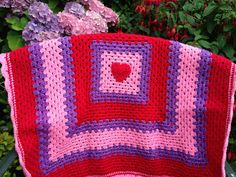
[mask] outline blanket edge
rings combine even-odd
[[[5,88],[7,92],[8,96],[8,101],[11,111],[10,115],[13,126],[14,135],[15,143],[15,148],[17,153],[19,157],[19,161],[21,166],[22,166],[24,173],[27,176],[25,177],[30,177],[32,176],[26,167],[24,157],[24,152],[22,148],[18,134],[17,116],[15,103],[14,98],[14,91],[11,87],[11,77],[9,72],[11,72],[10,69],[10,62],[7,60],[9,56],[9,53],[2,53],[4,54],[0,54],[0,63],[2,64],[1,73],[5,80],[4,82]]]

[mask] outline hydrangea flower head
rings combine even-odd
[[[12,12],[15,14],[17,14],[22,15],[24,11],[28,9],[31,4],[37,0],[0,0],[0,7],[7,8],[11,8]]]
[[[92,33],[98,33],[103,32],[101,33],[108,32],[108,28],[107,24],[106,19],[103,18],[100,14],[95,12],[96,11],[87,11],[85,16],[81,19],[84,21],[88,22],[94,27]]]
[[[76,2],[67,2],[64,8],[64,11],[72,14],[80,18],[85,15],[85,8],[80,4]]]
[[[100,14],[104,19],[105,17],[106,22],[115,25],[119,23],[119,18],[118,14],[117,14],[111,9],[107,7],[102,3],[98,0],[80,0],[81,3],[85,5],[89,6],[89,8],[90,10]]]
[[[31,5],[29,9],[29,15],[31,20],[26,26],[23,31],[22,35],[26,42],[31,44],[35,42],[40,42],[44,40],[57,38],[58,37],[62,36],[62,35],[64,31],[62,27],[59,24],[57,16],[53,14],[53,13],[49,8],[47,4],[40,2],[36,2],[32,4]]]
[[[32,4],[31,4],[29,8],[29,15],[32,20],[34,20],[38,21],[43,24],[46,24],[52,21],[53,21],[54,14],[53,13],[50,9],[47,4],[40,2],[36,2]]]
[[[0,3],[0,7],[6,8],[10,8],[11,4],[11,0],[1,0]]]
[[[64,29],[66,34],[68,35],[72,35],[72,29],[74,29],[77,24],[79,19],[74,15],[70,13],[63,11],[64,12],[59,12],[57,15],[59,23],[63,29]]]

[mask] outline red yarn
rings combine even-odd
[[[47,100],[49,96],[56,98],[60,93],[55,90],[55,95],[51,95],[46,88],[39,92],[36,88],[44,84],[42,78],[47,77],[45,73],[35,78],[35,74],[45,70],[42,66],[36,67],[44,54],[43,48],[37,56],[30,46],[8,53],[6,58],[8,71],[6,79],[10,81],[8,88],[13,100],[13,104],[11,108],[15,116],[11,118],[15,124],[15,137],[18,143],[16,144],[24,171],[30,173],[32,177],[72,177],[99,176],[132,175],[149,177],[153,176],[198,177],[223,177],[226,146],[231,119],[230,114],[233,108],[232,98],[235,90],[235,65],[224,57],[182,44],[157,38],[119,33],[120,34],[106,34],[74,36],[70,38],[57,39],[62,44],[65,39],[69,42],[55,52],[62,57],[63,51],[74,60],[65,64],[73,64],[73,85],[65,84],[65,88],[73,89],[69,95],[76,99],[74,103],[71,99],[66,100],[76,106],[76,125],[67,120],[66,124],[68,133],[66,138],[72,138],[78,134],[69,134],[72,128],[86,127],[78,136],[88,133],[92,134],[86,139],[81,139],[73,144],[79,149],[79,144],[88,145],[88,149],[67,153],[70,145],[64,144],[57,145],[65,148],[61,149],[71,161],[64,162],[62,158],[55,159],[55,163],[50,161],[45,164],[42,159],[50,158],[53,153],[47,145],[51,142],[45,134],[56,135],[54,141],[61,142],[61,130],[52,127],[48,129],[56,121],[47,119],[48,114],[43,115],[43,119],[39,119],[42,107],[47,111],[51,110],[47,102],[41,106],[38,102],[39,98]],[[105,48],[109,50],[115,40],[118,47],[114,50],[120,52],[127,50],[138,53],[144,58],[150,53],[150,68],[145,68],[144,76],[148,76],[148,100],[142,103],[136,102],[109,101],[109,100],[95,102],[91,97],[96,75],[91,74],[99,64],[94,67],[93,57]],[[203,129],[194,129],[196,135],[193,139],[193,148],[204,147],[193,162],[188,160],[194,156],[189,153],[183,147],[187,140],[183,138],[170,149],[155,148],[159,152],[155,155],[156,151],[151,147],[144,151],[152,133],[158,131],[169,136],[168,141],[173,141],[177,129],[183,128],[183,136],[191,136],[187,131],[190,126],[200,125]],[[119,144],[110,145],[97,143],[98,148],[92,149],[92,145],[97,144],[92,135],[100,132],[101,136],[107,131],[115,132],[116,129],[124,132],[129,131],[137,136],[125,137],[119,134],[113,139],[127,138],[138,143],[137,147],[128,143],[123,147]],[[112,74],[117,82],[121,83],[128,79],[136,70],[128,63],[114,61],[110,67]],[[179,94],[182,90],[189,90],[182,94],[185,98],[192,90],[197,93],[193,98],[194,105],[204,105],[193,110],[181,109]],[[179,78],[180,63],[181,57],[185,62],[183,76],[190,76],[193,72],[194,78]],[[197,69],[192,71],[193,66],[188,63],[193,61],[195,56],[200,58]],[[104,122],[110,123],[115,122],[113,127],[96,130]],[[168,121],[170,117],[176,117],[176,108],[184,119]],[[184,125],[188,119],[195,119],[194,125]],[[195,83],[196,88],[188,87],[188,84],[180,85],[180,81],[184,83]],[[170,132],[163,130],[167,123],[170,128],[177,128]],[[152,130],[153,122],[159,122],[158,130]],[[188,113],[194,110],[199,116],[188,117]],[[115,153],[110,153],[112,146],[116,147],[121,146]],[[62,65],[67,69],[63,76],[70,73],[69,65]],[[92,151],[84,158],[82,153],[90,149]],[[150,130],[144,130],[147,123],[151,123]],[[209,63],[209,69],[203,65],[206,59]],[[165,139],[155,143],[161,147]],[[59,107],[65,111],[71,107],[64,103],[67,108]],[[51,77],[55,79],[55,73],[49,73]],[[176,83],[173,87],[170,83],[171,79]],[[126,124],[118,125],[120,121],[126,121]],[[42,152],[48,150],[48,154],[43,156]],[[57,86],[62,83],[52,80]],[[50,41],[48,45],[53,45],[55,41]],[[136,130],[135,126],[138,122],[140,126]],[[130,101],[128,95],[123,99]],[[75,156],[77,152],[81,153],[81,156]],[[205,157],[199,156],[205,151]],[[143,46],[151,46],[150,50]],[[104,59],[98,55],[99,60]],[[176,98],[172,103],[171,98]],[[191,49],[193,53],[187,53]],[[93,42],[95,48],[91,47]],[[175,127],[177,121],[179,126]],[[185,50],[180,50],[182,46]],[[183,59],[183,55],[188,57]],[[207,160],[202,162],[202,158]],[[142,82],[141,86],[146,85]],[[178,155],[179,150],[182,154]],[[120,45],[124,45],[123,49]],[[96,49],[98,53],[94,53]],[[64,96],[67,96],[65,91]]]

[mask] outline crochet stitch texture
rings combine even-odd
[[[17,151],[26,176],[39,177],[83,177],[87,176],[98,177],[122,176],[137,177],[165,176],[174,177],[225,177],[224,164],[227,144],[232,117],[233,99],[236,78],[235,64],[225,58],[207,51],[177,42],[156,38],[118,33],[119,34],[106,34],[84,35],[65,37],[47,41],[23,48],[1,55],[2,73],[5,78],[5,85],[8,92]]]

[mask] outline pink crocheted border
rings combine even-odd
[[[231,70],[231,72],[229,80],[229,100],[228,107],[227,120],[228,124],[227,131],[225,135],[225,142],[223,152],[224,152],[222,160],[222,177],[224,177],[226,176],[225,171],[225,165],[227,150],[229,138],[233,116],[234,97],[234,94],[236,90],[236,65],[233,64]]]

